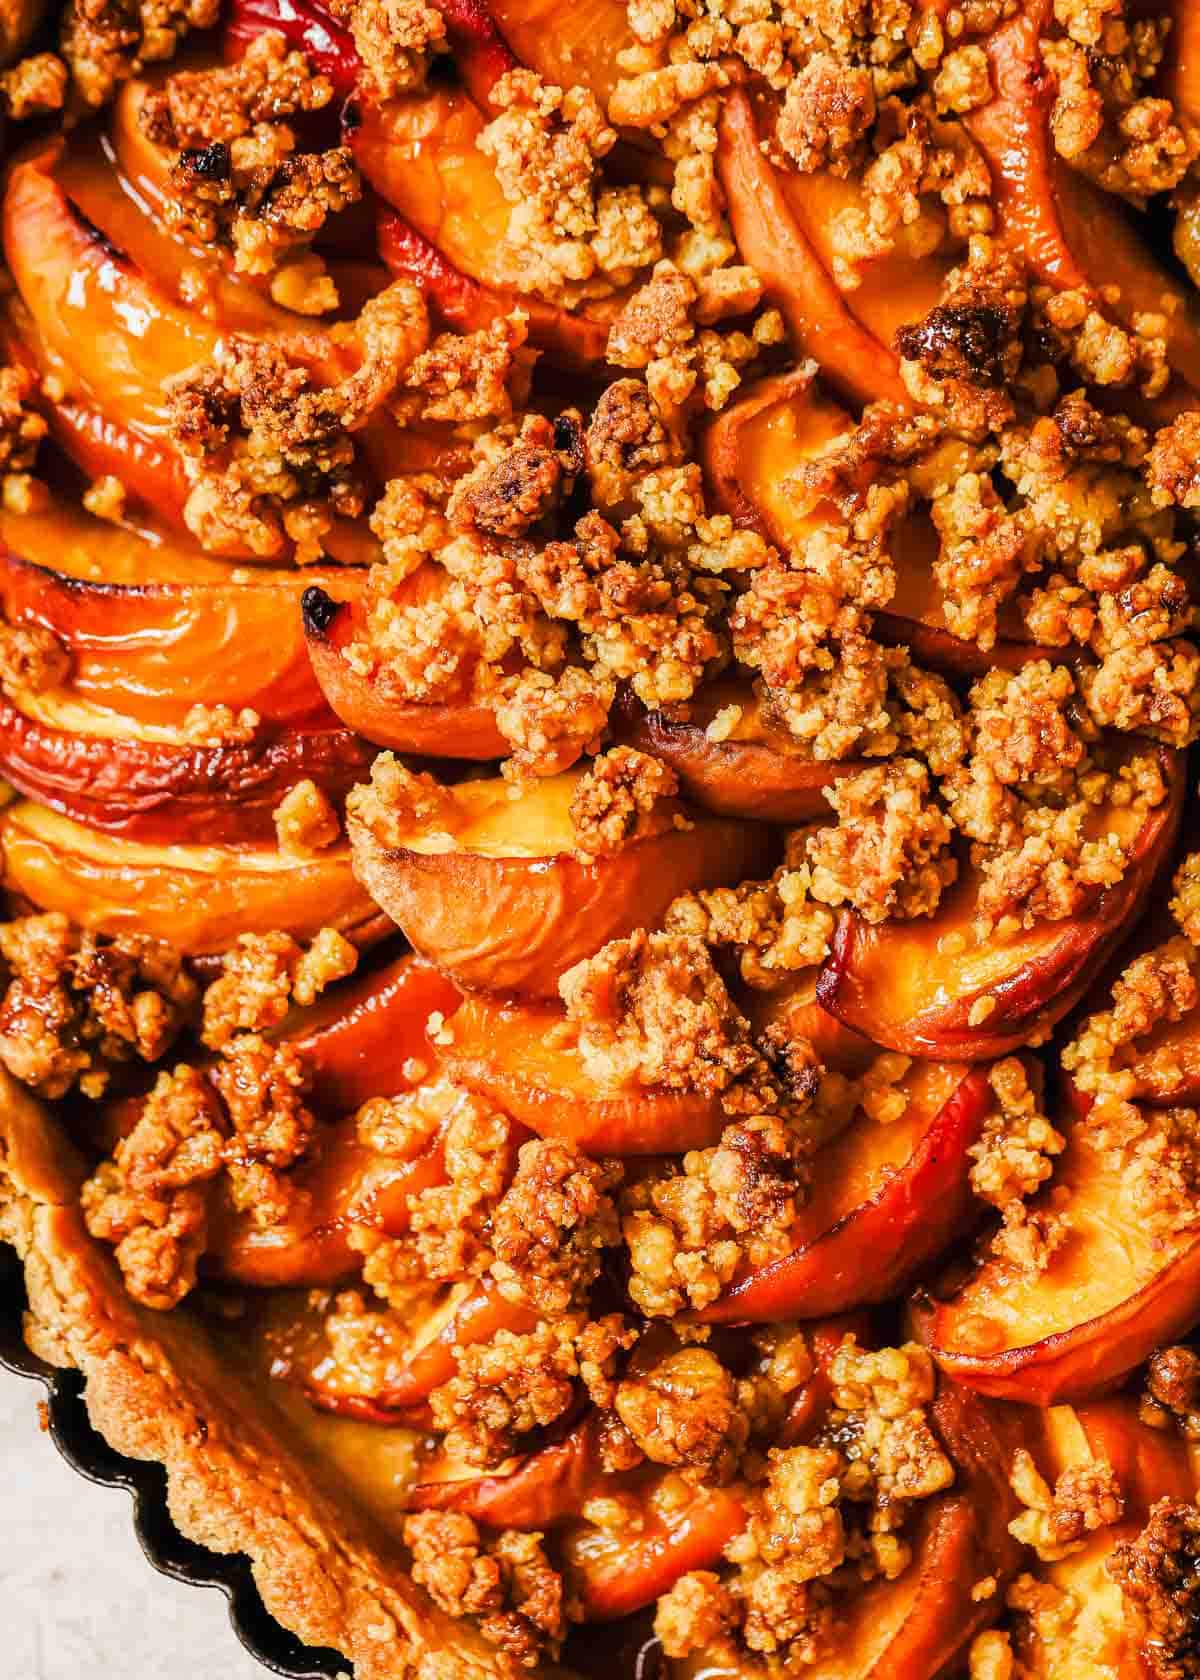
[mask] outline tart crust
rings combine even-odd
[[[89,1421],[116,1452],[166,1467],[169,1514],[182,1534],[217,1553],[245,1553],[267,1612],[308,1645],[334,1648],[354,1664],[357,1680],[393,1680],[410,1675],[432,1680],[469,1680],[501,1672],[489,1650],[463,1623],[451,1623],[410,1580],[401,1550],[355,1508],[331,1496],[296,1449],[275,1430],[254,1388],[219,1359],[202,1326],[185,1313],[153,1314],[130,1301],[114,1263],[85,1230],[77,1198],[85,1171],[41,1104],[0,1069],[0,1239],[13,1244],[23,1262],[30,1304],[25,1330],[28,1345],[52,1366],[81,1372]]]

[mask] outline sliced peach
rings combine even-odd
[[[827,815],[831,809],[822,791],[840,777],[862,769],[861,761],[814,760],[788,731],[775,721],[747,678],[728,678],[702,688],[691,702],[649,713],[631,696],[624,696],[614,724],[618,739],[668,763],[679,778],[682,792],[699,806],[720,816],[793,824],[809,822]],[[718,718],[716,736],[708,733]]]
[[[853,427],[849,414],[821,391],[809,365],[759,382],[721,413],[704,434],[701,449],[707,481],[716,502],[741,525],[754,529],[787,552],[803,553],[806,542],[834,516],[829,505],[812,506],[796,481],[799,470],[828,452]],[[980,675],[997,665],[1012,669],[1032,659],[1064,660],[1063,650],[1041,648],[1025,639],[1016,613],[1001,612],[999,641],[987,653],[946,629],[943,597],[932,570],[938,551],[938,538],[929,517],[919,513],[906,520],[895,533],[890,550],[896,574],[896,592],[887,610],[874,615],[875,632],[883,642],[909,646],[918,662],[949,674]]]
[[[434,968],[407,952],[381,968],[369,969],[333,989],[315,1004],[291,1014],[280,1033],[299,1053],[312,1080],[312,1099],[324,1112],[341,1113],[355,1110],[372,1097],[389,1095],[410,1088],[426,1074],[431,1064],[427,1032],[429,1015],[437,1013],[449,1018],[461,1001],[458,990]]]
[[[770,300],[783,312],[796,355],[814,359],[832,384],[856,405],[886,398],[907,406],[908,398],[899,376],[897,356],[860,324],[828,274],[797,220],[775,170],[763,152],[752,96],[738,87],[723,97],[717,161],[720,178],[728,199],[730,219],[743,259],[758,271]]]
[[[360,632],[360,610],[352,604],[335,602],[324,590],[314,586],[306,590],[301,600],[305,637],[315,676],[330,706],[349,728],[380,746],[424,756],[485,760],[503,757],[509,751],[491,709],[466,697],[436,704],[415,702],[394,696],[379,678],[359,675],[342,651]],[[419,569],[405,584],[405,600],[415,603],[445,586],[446,574],[432,563]]]
[[[652,1501],[653,1483],[646,1491],[641,1529],[634,1535],[620,1534],[582,1522],[569,1528],[561,1540],[566,1579],[588,1622],[607,1621],[630,1615],[668,1591],[680,1577],[691,1571],[713,1568],[719,1564],[725,1547],[745,1526],[746,1516],[742,1501],[732,1488],[696,1487],[680,1506],[661,1508]]]
[[[865,266],[858,288],[842,293],[847,308],[882,346],[891,346],[899,328],[925,317],[940,301],[944,280],[956,258],[940,249],[931,254],[923,249],[908,226],[900,228],[894,250]],[[834,219],[843,212],[867,208],[861,181],[855,174],[840,177],[825,169],[804,173],[779,170],[779,185],[798,225],[830,276],[835,273]]]
[[[605,110],[621,73],[617,55],[636,45],[623,0],[590,0],[564,5],[561,0],[487,0],[487,9],[518,60],[551,84],[567,88],[582,84],[594,93]]]
[[[968,864],[932,918],[871,926],[852,912],[843,912],[836,929],[833,948],[818,981],[817,996],[822,1006],[878,1043],[912,1055],[979,1061],[1043,1040],[1051,1027],[1076,1003],[1133,922],[1171,852],[1182,808],[1183,770],[1180,754],[1160,747],[1159,758],[1170,791],[1166,802],[1141,819],[1134,812],[1102,806],[1088,819],[1095,833],[1117,832],[1130,844],[1130,859],[1120,883],[1096,891],[1080,914],[1070,920],[1039,923],[1006,936],[995,930],[982,940],[974,931],[979,877]]]
[[[993,98],[964,117],[965,124],[984,154],[990,168],[1000,236],[1020,255],[1034,279],[1058,289],[1080,288],[1105,298],[1105,306],[1121,325],[1132,328],[1136,314],[1162,311],[1167,317],[1167,360],[1185,384],[1200,390],[1200,320],[1193,289],[1181,283],[1155,256],[1151,245],[1136,233],[1121,207],[1057,156],[1049,128],[1050,112],[1057,94],[1055,79],[1045,71],[1040,44],[1052,25],[1052,0],[1026,0],[1018,13],[981,40],[990,62]]]
[[[454,1461],[443,1449],[423,1465],[408,1502],[412,1509],[435,1509],[460,1511],[479,1523],[498,1528],[541,1529],[577,1516],[585,1500],[611,1478],[606,1476],[600,1461],[595,1412],[588,1414],[562,1438],[516,1459],[508,1466],[482,1475],[477,1468]]]
[[[677,801],[662,801],[618,851],[592,859],[578,852],[570,806],[584,771],[576,770],[535,781],[514,798],[511,784],[500,777],[464,782],[448,793],[445,820],[415,826],[403,845],[385,847],[365,825],[351,817],[349,827],[358,878],[417,950],[464,987],[535,998],[556,998],[561,974],[605,945],[640,928],[656,928],[675,896],[698,888],[732,884],[768,873],[776,846],[766,828],[706,815],[687,815]]]
[[[286,793],[300,781],[310,780],[339,803],[370,767],[371,748],[338,724],[318,721],[260,733],[247,745],[194,746],[177,730],[140,725],[118,713],[75,701],[66,690],[25,697],[20,707],[0,697],[0,773],[24,795],[104,832],[153,843],[256,844],[275,840],[274,812]]]
[[[389,267],[417,279],[451,323],[479,326],[519,306],[529,312],[531,338],[564,365],[588,366],[603,362],[609,323],[620,301],[587,302],[572,311],[514,294],[498,257],[506,239],[512,207],[502,192],[492,159],[478,149],[477,140],[488,119],[478,103],[463,89],[441,88],[388,101],[352,105],[346,117],[347,137],[364,176],[402,220],[384,223],[380,250]]]
[[[1114,1386],[1157,1347],[1186,1333],[1200,1318],[1200,1237],[1192,1230],[1161,1239],[1127,1216],[1121,1191],[1122,1174],[1085,1143],[1079,1121],[1068,1132],[1066,1149],[1057,1161],[1053,1183],[1070,1187],[1069,1232],[1043,1272],[1017,1274],[994,1258],[985,1258],[951,1294],[920,1298],[915,1311],[919,1333],[943,1370],[982,1393],[1044,1405],[1093,1396]],[[1047,1189],[1030,1205],[1033,1213],[1052,1207],[1053,1190]]]
[[[823,1066],[851,1078],[860,1076],[879,1053],[878,1047],[863,1035],[848,1027],[819,1003],[815,994],[820,968],[815,966],[799,971],[770,991],[754,991],[744,987],[739,995],[739,1003],[750,1022],[756,1038],[771,1028],[782,1034],[786,1042],[806,1041],[811,1044]]]
[[[457,1354],[463,1347],[490,1340],[501,1330],[521,1334],[529,1332],[539,1320],[536,1311],[510,1302],[490,1284],[454,1284],[440,1294],[436,1307],[423,1317],[387,1388],[370,1394],[348,1393],[322,1373],[310,1373],[303,1382],[308,1399],[320,1408],[383,1424],[406,1425],[420,1416],[431,1391],[453,1378],[457,1368]]]
[[[480,331],[519,308],[528,316],[529,341],[543,351],[558,367],[585,370],[599,366],[604,360],[610,323],[618,305],[596,301],[576,310],[565,310],[538,299],[487,285],[463,272],[421,232],[393,210],[384,207],[378,215],[377,233],[380,254],[392,275],[411,279],[420,285],[433,312],[446,323],[462,332]]]
[[[860,1111],[845,1131],[818,1152],[813,1162],[813,1189],[792,1230],[792,1251],[736,1281],[718,1301],[696,1316],[705,1323],[769,1322],[822,1316],[885,1300],[942,1251],[971,1218],[968,1149],[977,1139],[993,1099],[985,1071],[944,1064],[916,1062],[900,1083],[910,1099],[903,1118],[883,1125]]]
[[[380,937],[386,928],[376,908],[354,879],[348,848],[338,848],[311,860],[289,860],[271,848],[189,845],[149,845],[100,834],[43,807],[22,801],[4,812],[0,830],[7,891],[41,911],[61,911],[87,930],[107,934],[140,932],[170,943],[187,956],[224,952],[242,932],[287,931],[300,940],[309,940],[323,927],[332,925],[359,944]]]
[[[154,530],[143,533],[91,517],[63,498],[55,498],[45,510],[22,515],[0,512],[0,602],[7,623],[50,630],[71,654],[71,695],[148,725],[178,726],[194,705],[251,707],[266,724],[299,723],[331,716],[308,659],[298,605],[300,594],[315,581],[312,569],[241,569],[209,557],[188,541]],[[317,581],[345,597],[356,592],[358,576],[325,569]]]
[[[725,1122],[717,1099],[630,1084],[603,1086],[586,1074],[578,1047],[578,1029],[554,1006],[506,1003],[468,996],[446,1030],[451,1040],[438,1051],[451,1078],[481,1093],[535,1133],[567,1139],[588,1153],[622,1155],[675,1153],[716,1143]]]
[[[328,1287],[353,1272],[361,1263],[361,1254],[349,1245],[354,1227],[375,1229],[387,1236],[400,1236],[408,1229],[409,1197],[445,1181],[444,1152],[440,1138],[407,1160],[379,1156],[357,1141],[355,1116],[349,1116],[322,1137],[319,1155],[293,1175],[297,1193],[294,1211],[279,1223],[263,1226],[255,1221],[252,1210],[239,1210],[220,1200],[212,1219],[203,1264],[205,1274],[242,1286],[255,1288]]]

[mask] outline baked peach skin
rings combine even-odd
[[[358,574],[334,569],[243,569],[205,555],[195,544],[159,529],[139,530],[94,518],[62,497],[55,497],[44,510],[22,515],[0,511],[0,604],[8,624],[49,630],[70,652],[70,693],[91,704],[109,707],[140,723],[179,726],[194,705],[252,708],[267,725],[331,720],[331,714],[310,667],[298,605],[304,589],[317,583],[347,599],[358,591]]]
[[[348,825],[357,877],[419,952],[463,986],[533,999],[557,998],[560,975],[610,941],[659,924],[673,898],[698,888],[730,885],[769,874],[776,840],[767,828],[687,811],[675,800],[663,801],[640,822],[638,830],[613,853],[592,858],[578,852],[570,805],[584,772],[576,769],[526,785],[514,799],[512,785],[500,776],[461,783],[446,795],[446,809],[438,819],[415,825],[402,844],[384,844],[352,814]]]
[[[678,777],[683,794],[698,806],[717,815],[759,821],[798,824],[820,819],[831,812],[823,791],[838,778],[863,769],[862,761],[814,760],[790,733],[772,719],[769,707],[760,701],[749,678],[729,677],[703,687],[691,701],[649,713],[630,693],[623,695],[611,720],[616,738],[669,764]],[[708,730],[721,713],[716,738]]]
[[[1200,316],[1192,288],[1183,284],[1154,256],[1152,246],[1133,229],[1122,207],[1057,156],[1048,125],[1057,90],[1056,80],[1044,70],[1039,43],[1053,25],[1052,0],[1025,0],[1017,14],[980,39],[989,59],[993,98],[963,118],[990,167],[1000,237],[1019,254],[1033,279],[1057,289],[1080,288],[1098,295],[1102,288],[1114,288],[1104,306],[1121,325],[1132,328],[1136,314],[1161,311],[1167,314],[1167,360],[1182,383],[1200,390]],[[945,12],[949,0],[924,0],[924,9]],[[1173,393],[1167,392],[1161,402],[1170,409]]]
[[[306,942],[325,926],[335,927],[357,943],[369,943],[387,931],[387,923],[353,877],[348,848],[337,848],[310,860],[293,860],[265,847],[175,844],[151,845],[102,834],[27,800],[6,809],[0,822],[0,844],[8,892],[39,910],[61,911],[82,928],[98,933],[140,932],[172,944],[184,955],[199,956],[228,950],[241,933],[283,930]]]
[[[1132,851],[1124,876],[1116,885],[1096,890],[1079,916],[1059,922],[1040,922],[1007,936],[995,929],[982,941],[973,933],[978,879],[969,863],[932,917],[872,926],[850,911],[841,912],[831,952],[817,983],[817,998],[824,1008],[877,1043],[913,1055],[967,1061],[988,1059],[1041,1040],[1078,1000],[1131,926],[1169,859],[1180,820],[1184,789],[1184,768],[1181,754],[1159,747],[1160,763],[1170,791],[1164,804],[1148,814],[1135,833],[1123,833]],[[1103,806],[1091,820],[1096,832],[1127,831],[1136,814]]]
[[[536,1134],[564,1138],[589,1154],[633,1155],[675,1153],[716,1143],[726,1123],[718,1101],[692,1092],[680,1093],[635,1084],[603,1085],[587,1075],[578,1048],[578,1029],[553,1005],[507,1003],[478,996],[468,996],[447,1027],[448,1043],[435,1042],[434,1048],[451,1078],[481,1093]]]
[[[22,707],[0,697],[0,774],[27,797],[105,833],[160,844],[255,844],[275,841],[274,813],[287,791],[308,779],[338,803],[368,773],[373,754],[367,744],[337,723],[317,721],[259,732],[250,744],[191,745],[177,732],[150,732],[115,713],[74,702],[68,692],[60,691],[27,697]]]
[[[808,539],[835,516],[829,505],[810,506],[811,499],[800,492],[796,477],[801,467],[818,459],[852,429],[851,416],[819,388],[810,364],[756,383],[712,422],[701,441],[701,458],[712,499],[742,527],[754,529],[784,551],[802,553]],[[1031,660],[1045,658],[1057,663],[1071,656],[1060,649],[1041,647],[1025,639],[1017,615],[1000,612],[1000,637],[989,651],[952,634],[946,627],[942,596],[932,571],[938,548],[937,533],[925,515],[913,515],[897,530],[890,549],[896,575],[896,593],[887,610],[874,614],[875,634],[883,641],[908,647],[919,663],[951,675],[981,676],[996,665],[1011,670]]]
[[[694,1316],[702,1323],[756,1323],[825,1316],[887,1299],[937,1256],[969,1224],[974,1206],[969,1183],[970,1147],[978,1138],[993,1099],[985,1070],[917,1062],[899,1084],[909,1095],[908,1109],[900,1120],[882,1124],[859,1111],[846,1130],[817,1153],[812,1163],[813,1189],[794,1226],[791,1252],[736,1280],[718,1301]]]
[[[386,101],[357,102],[347,109],[346,136],[364,177],[400,218],[394,222],[383,218],[380,252],[393,272],[409,274],[428,291],[435,308],[453,322],[479,327],[518,307],[528,313],[531,339],[564,366],[585,367],[602,364],[609,326],[620,300],[588,301],[571,310],[513,293],[498,257],[506,238],[512,207],[501,189],[492,160],[476,144],[489,116],[466,89],[442,87]]]
[[[907,405],[908,399],[899,375],[896,353],[878,340],[855,318],[797,220],[776,171],[763,152],[754,103],[748,91],[735,87],[724,95],[721,108],[717,165],[733,231],[744,260],[756,269],[765,286],[767,299],[782,311],[796,356],[815,360],[831,383],[851,402],[860,405],[884,398]]]
[[[1158,1239],[1127,1211],[1120,1170],[1109,1165],[1082,1138],[1088,1103],[1076,1094],[1068,1100],[1077,1113],[1051,1183],[1070,1187],[1070,1230],[1043,1272],[1019,1273],[987,1257],[950,1292],[919,1296],[913,1313],[918,1332],[944,1372],[984,1394],[1046,1406],[1091,1397],[1111,1388],[1160,1346],[1179,1338],[1200,1321],[1200,1238],[1193,1229]],[[1032,1213],[1052,1208],[1053,1188],[1047,1188],[1029,1205]]]
[[[316,585],[305,590],[301,603],[306,642],[315,677],[334,712],[351,729],[377,745],[419,755],[474,760],[496,759],[507,755],[508,744],[498,730],[492,709],[464,698],[450,702],[422,703],[395,697],[377,676],[361,676],[345,657],[344,649],[360,634],[361,616],[357,605],[336,601]],[[421,568],[404,585],[404,601],[416,602],[443,586],[446,574],[431,563]]]

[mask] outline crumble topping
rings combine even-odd
[[[1198,1589],[1197,1554],[1200,1537],[1200,1513],[1195,1506],[1163,1498],[1152,1509],[1148,1523],[1135,1540],[1118,1543],[1108,1567],[1112,1578],[1117,1582],[1141,1632],[1140,1657],[1155,1680],[1184,1680],[1200,1668],[1196,1600]]]
[[[1112,1465],[1103,1460],[1067,1469],[1058,1477],[1052,1492],[1028,1451],[1022,1448],[1014,1456],[1009,1482],[1025,1510],[1008,1525],[1010,1533],[1023,1544],[1031,1546],[1043,1562],[1054,1562],[1082,1548],[1087,1537],[1100,1528],[1119,1523],[1124,1513],[1124,1500]]]
[[[649,755],[627,747],[615,747],[594,758],[576,787],[571,804],[571,819],[574,826],[577,849],[586,856],[597,857],[614,854],[636,834],[641,819],[649,815],[661,801],[672,799],[678,793],[678,778],[668,766]]]
[[[325,928],[318,933],[307,950],[286,933],[240,935],[234,948],[222,957],[222,974],[206,988],[203,1003],[202,1038],[211,1049],[223,1050],[238,1033],[267,1031],[282,1024],[292,1003],[307,1006],[331,983],[352,973],[359,957],[355,948],[335,929]]]
[[[152,1063],[165,1054],[191,1014],[199,991],[176,953],[162,943],[141,935],[122,935],[107,940],[79,930],[61,912],[18,918],[0,926],[0,954],[4,961],[5,990],[0,1005],[0,1058],[9,1072],[46,1099],[62,1098],[76,1083],[86,1095],[101,1095],[115,1066],[136,1059]]]
[[[411,1551],[413,1580],[428,1591],[434,1602],[451,1617],[475,1619],[484,1638],[522,1667],[535,1668],[543,1656],[556,1657],[567,1627],[562,1577],[549,1563],[540,1534],[506,1529],[484,1539],[475,1523],[466,1515],[450,1512],[420,1512],[405,1519],[404,1540]]]

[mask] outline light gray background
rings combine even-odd
[[[157,1574],[144,1559],[133,1533],[131,1497],[122,1490],[93,1486],[66,1465],[38,1425],[36,1403],[42,1392],[37,1384],[0,1371],[0,1680],[266,1680],[267,1672],[244,1652],[229,1624],[225,1600],[217,1591],[186,1587]]]

